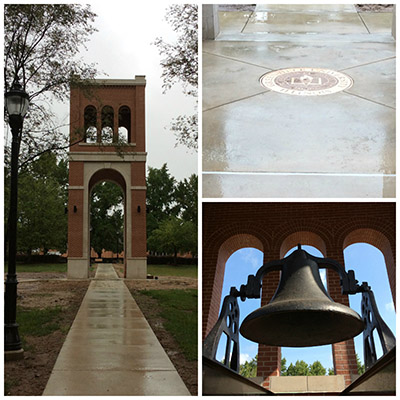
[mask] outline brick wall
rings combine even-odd
[[[82,88],[71,88],[70,107],[70,139],[73,144],[84,136],[84,115],[86,106],[94,106],[97,114],[96,126],[99,133],[101,129],[101,113],[104,106],[112,107],[114,113],[113,128],[114,135],[118,132],[119,124],[119,111],[122,106],[129,107],[131,115],[130,124],[130,140],[128,145],[113,146],[94,143],[76,143],[69,150],[74,153],[80,153],[80,161],[70,161],[69,172],[69,184],[71,188],[69,192],[68,245],[68,251],[69,257],[83,257],[86,249],[83,249],[83,231],[84,227],[83,212],[83,204],[89,199],[84,199],[84,167],[91,162],[97,162],[91,157],[85,157],[84,153],[97,153],[104,163],[104,167],[97,170],[90,178],[88,185],[88,193],[98,183],[107,180],[117,183],[122,189],[126,196],[128,189],[131,196],[131,205],[130,210],[125,209],[125,223],[128,217],[132,225],[131,240],[131,254],[125,254],[129,257],[146,257],[146,199],[145,182],[146,165],[145,161],[127,161],[122,156],[117,163],[130,162],[131,166],[126,182],[113,161],[103,156],[118,154],[123,152],[144,154],[145,150],[145,83],[139,83],[115,81],[111,81]],[[73,212],[75,205],[78,212]]]
[[[225,265],[226,261],[233,252],[243,247],[255,247],[263,251],[265,262],[282,258],[287,251],[298,243],[314,246],[320,250],[325,257],[333,258],[344,265],[343,249],[352,243],[365,242],[375,246],[384,253],[392,295],[395,300],[395,203],[295,203],[276,203],[203,203],[203,339],[217,320],[221,296]],[[357,373],[353,339],[332,346],[334,365],[337,374],[344,375],[346,383],[350,383],[352,375]],[[279,348],[259,345],[258,374],[265,378],[264,385],[269,386],[268,376],[279,375],[281,354]],[[332,271],[328,271],[327,280],[331,297],[338,302],[348,305],[348,296],[342,296],[338,276]],[[275,291],[279,280],[279,273],[271,273],[264,278],[261,305],[267,304]]]

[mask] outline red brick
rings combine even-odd
[[[226,260],[237,250],[244,247],[254,247],[264,252],[264,262],[280,259],[287,251],[298,243],[305,245],[311,245],[319,249],[325,257],[333,258],[344,265],[343,249],[356,242],[366,242],[378,248],[384,254],[392,295],[395,303],[395,203],[337,202],[315,203],[282,202],[260,203],[228,202],[210,203],[203,203],[203,338],[215,324],[218,316]],[[351,374],[357,373],[353,340],[332,345],[334,365],[337,374],[344,375],[346,384],[350,383]],[[264,385],[269,386],[268,377],[277,374],[280,368],[280,347],[259,346],[258,359],[258,375],[265,378]],[[341,294],[339,278],[335,272],[328,270],[327,278],[330,295],[335,301],[348,305],[348,297]],[[267,304],[273,295],[279,282],[279,271],[266,275],[263,281],[262,304]]]

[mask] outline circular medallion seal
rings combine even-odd
[[[291,68],[278,70],[266,73],[259,79],[262,86],[270,90],[291,95],[309,96],[326,95],[342,91],[349,88],[353,85],[353,80],[348,76],[340,72],[332,70],[320,68]]]

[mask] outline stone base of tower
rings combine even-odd
[[[84,258],[68,258],[67,271],[67,278],[70,279],[88,279],[89,277],[88,259]]]
[[[129,279],[146,279],[147,275],[147,257],[131,257],[133,258],[128,258],[126,261],[126,278]]]

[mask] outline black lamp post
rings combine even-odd
[[[9,222],[9,240],[8,271],[5,286],[5,355],[17,357],[23,354],[16,318],[17,284],[16,268],[17,236],[17,212],[18,190],[18,161],[20,144],[20,140],[24,118],[28,110],[29,102],[29,96],[22,88],[17,79],[13,84],[9,92],[5,93],[5,105],[9,118],[9,122],[12,133],[11,170],[10,197]]]

